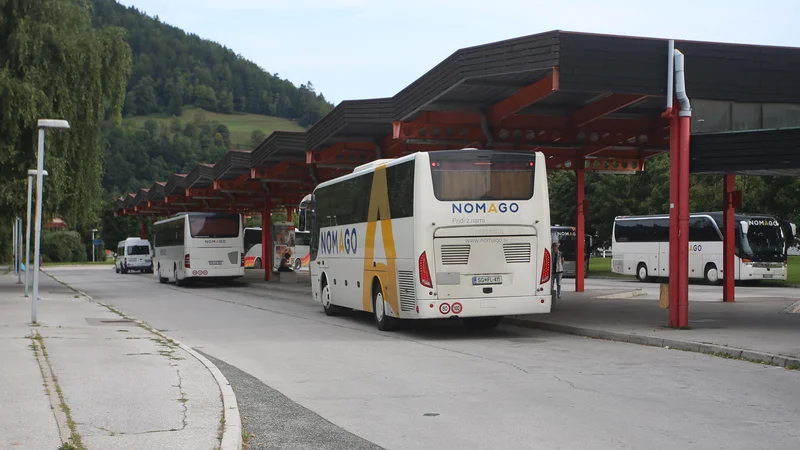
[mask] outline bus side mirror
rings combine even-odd
[[[306,213],[307,212],[303,211],[299,214],[298,223],[298,230],[301,231],[306,231]]]

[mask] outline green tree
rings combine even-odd
[[[133,71],[127,82],[127,94],[135,94],[124,110],[126,115],[145,114],[138,110],[143,101],[148,112],[166,111],[179,116],[181,106],[192,103],[214,112],[228,112],[237,111],[261,114],[271,114],[296,120],[303,126],[310,125],[332,109],[332,105],[316,91],[311,81],[299,87],[280,77],[278,73],[271,74],[227,48],[209,40],[205,40],[163,23],[157,17],[149,17],[133,7],[129,8],[112,0],[91,0],[93,7],[93,22],[96,27],[119,26],[129,30],[128,41],[133,49]],[[152,105],[147,82],[142,85],[142,80],[149,77],[152,81],[152,87],[156,96],[156,106]],[[139,99],[143,90],[147,100]],[[213,98],[206,88],[214,92]],[[176,86],[180,86],[181,96]]]
[[[204,109],[212,111],[217,110],[218,102],[214,89],[208,86],[202,85],[195,88],[195,102],[198,107]]]
[[[255,148],[263,142],[266,137],[265,133],[262,131],[258,129],[252,131],[251,136],[251,142],[252,148]]]
[[[0,122],[0,215],[20,214],[25,200],[26,171],[36,165],[36,120],[43,118],[61,118],[70,121],[71,130],[60,133],[48,131],[45,166],[49,173],[46,184],[45,209],[49,214],[64,216],[71,225],[81,226],[95,221],[99,209],[97,201],[102,196],[102,136],[100,126],[104,119],[120,120],[126,85],[131,66],[131,51],[125,40],[125,30],[115,27],[92,28],[90,4],[84,0],[27,0],[21,1],[0,1],[0,79],[0,102],[3,118]]]
[[[136,105],[136,113],[140,115],[145,115],[157,112],[158,108],[159,108],[153,80],[150,76],[144,76],[134,88],[132,93],[135,95]]]
[[[234,105],[233,94],[225,90],[220,93],[219,100],[219,112],[230,114],[234,111]]]

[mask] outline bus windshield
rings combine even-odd
[[[741,242],[743,256],[749,256],[758,259],[768,259],[778,261],[783,260],[785,245],[785,241],[782,230],[779,226],[759,225],[749,225],[747,232]]]
[[[562,253],[566,259],[574,259],[576,251],[576,238],[574,234],[569,236],[559,235],[558,239],[559,245],[559,249]]]
[[[190,216],[189,219],[191,235],[194,238],[233,238],[239,236],[239,215],[215,215],[213,216]]]
[[[490,200],[527,200],[533,197],[534,171],[534,155],[510,154],[493,155],[478,151],[461,150],[452,152],[441,152],[436,155],[431,155],[431,169],[434,192],[437,199],[441,201]]]

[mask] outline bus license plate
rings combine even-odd
[[[473,285],[487,285],[502,284],[502,276],[474,276],[472,280]]]
[[[209,265],[222,265],[223,262],[219,260],[215,260],[217,261],[209,261]]]
[[[764,274],[763,277],[765,279],[772,279],[773,277],[773,275],[771,274]]]

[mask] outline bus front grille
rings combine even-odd
[[[470,249],[470,244],[453,244],[449,245],[441,245],[441,261],[443,265],[466,265],[469,263]]]
[[[399,298],[401,311],[416,311],[416,300],[414,274],[413,271],[406,271],[398,270],[398,276]]]
[[[506,263],[530,263],[531,259],[531,243],[507,243],[503,245],[503,249]]]

